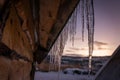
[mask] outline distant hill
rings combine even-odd
[[[77,68],[84,69],[88,69],[88,61],[89,61],[88,57],[82,57],[68,56],[62,56],[61,63],[61,70],[63,70],[67,68]],[[93,57],[92,60],[92,69],[97,72],[102,66],[105,62],[106,61],[107,61],[110,56],[106,56],[102,57]],[[48,56],[42,63],[37,66],[38,68],[38,70],[45,71],[49,71],[50,64],[49,61],[50,60],[50,56]],[[56,68],[52,71],[56,71],[59,69],[57,68]]]

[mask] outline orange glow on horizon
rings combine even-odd
[[[100,48],[96,47],[95,48],[92,55],[95,56],[111,56],[114,51],[116,48],[116,47],[113,48],[108,46],[104,46]],[[63,55],[71,55],[72,54],[77,56],[84,57],[89,56],[88,49],[86,48],[83,49],[85,50],[73,50],[69,49],[68,52],[66,51],[65,50]],[[71,51],[71,52],[70,53],[70,51]]]

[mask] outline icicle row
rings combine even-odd
[[[93,4],[93,0],[81,0],[74,12],[68,22],[63,30],[59,36],[57,40],[53,46],[50,52],[50,65],[51,63],[50,70],[52,70],[56,69],[60,70],[61,61],[61,57],[63,53],[65,45],[68,39],[70,39],[70,42],[71,40],[73,47],[74,45],[74,40],[76,32],[76,28],[78,23],[77,22],[78,19],[77,19],[80,14],[82,21],[82,41],[84,41],[84,27],[86,26],[88,30],[88,38],[89,54],[89,72],[91,69],[91,62],[93,50],[94,36],[93,38],[94,34],[94,13]],[[81,15],[80,13],[81,11]]]
[[[52,66],[50,66],[50,68],[51,70],[56,69],[58,68],[55,68],[60,66],[57,66],[61,64],[60,63],[61,58],[65,45],[68,38],[68,29],[67,31],[68,27],[66,27],[62,32],[62,33],[58,38],[51,50],[50,53],[50,64],[52,64]],[[57,65],[56,66],[56,64],[57,64]]]

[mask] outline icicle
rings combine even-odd
[[[81,16],[82,21],[81,19],[82,27],[82,41],[84,41],[84,22],[85,24],[84,20],[85,22],[84,18],[85,20],[84,15],[84,10],[85,12],[84,6],[85,8],[84,4],[84,0],[81,0],[81,14],[82,18]]]
[[[93,0],[86,0],[86,23],[88,31],[88,39],[89,53],[89,75],[91,71],[91,70],[92,66],[91,68],[92,58],[93,49],[94,37],[94,13],[93,4]]]

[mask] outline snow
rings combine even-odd
[[[94,76],[83,75],[71,74],[63,74],[63,71],[62,73],[61,71],[59,75],[58,74],[58,72],[41,72],[37,71],[35,74],[35,80],[93,80],[93,78]],[[58,79],[58,76],[61,76],[60,77],[60,79]]]
[[[88,70],[86,69],[72,68],[67,68],[63,71],[65,71],[70,74],[74,74],[74,71],[84,72],[88,72]]]

